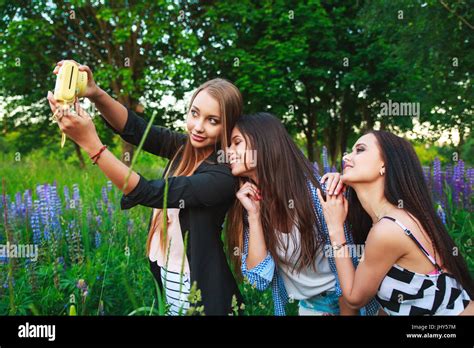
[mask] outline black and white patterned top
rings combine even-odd
[[[436,261],[410,231],[399,221],[391,217],[386,216],[382,218],[390,219],[399,225],[404,231],[415,243],[436,268],[435,272],[428,274],[422,274],[410,271],[396,264],[394,264],[380,284],[376,298],[384,310],[389,315],[458,315],[467,307],[471,299],[460,283],[451,275],[443,271]]]
[[[166,301],[169,307],[168,315],[174,316],[181,315],[185,315],[190,305],[188,298],[190,291],[190,283],[189,276],[185,273],[177,273],[161,267],[161,279],[164,289],[165,287]]]

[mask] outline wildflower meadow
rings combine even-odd
[[[45,161],[39,162],[26,160],[0,169],[2,179],[0,244],[31,246],[31,258],[25,258],[3,255],[0,260],[0,313],[14,315],[162,315],[167,313],[149,268],[145,250],[150,209],[141,206],[125,211],[120,209],[121,192],[94,167],[78,171],[76,165]],[[470,271],[474,271],[473,243],[474,229],[472,218],[474,173],[474,168],[466,167],[461,159],[453,165],[442,165],[437,157],[431,165],[424,166],[425,176],[435,202],[437,211],[468,263]],[[243,281],[240,285],[245,301],[243,315],[273,315],[273,306],[270,289],[262,293]],[[143,161],[137,165],[143,173],[156,176],[161,175],[163,167],[149,165]],[[322,162],[325,172],[337,170],[330,167],[327,160],[327,150],[323,147]],[[289,303],[289,314],[296,314],[296,303]],[[191,295],[196,299],[200,296],[198,288]],[[39,177],[30,174],[40,172]]]

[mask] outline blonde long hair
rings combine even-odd
[[[243,102],[242,96],[238,88],[229,81],[221,78],[217,78],[208,81],[199,86],[193,94],[188,107],[188,112],[191,107],[195,98],[201,91],[206,90],[212,97],[218,101],[220,109],[223,128],[220,138],[221,151],[225,151],[230,144],[231,133],[238,117],[242,114]],[[190,176],[204,159],[200,151],[193,147],[188,139],[175,153],[164,175],[164,179],[173,176]],[[146,245],[146,255],[149,257],[151,241],[156,229],[156,232],[160,232],[160,244],[162,251],[166,250],[166,237],[162,232],[165,221],[163,217],[163,209],[158,209],[158,212],[152,216],[152,219]],[[171,171],[180,153],[183,153],[176,169]],[[167,217],[167,226],[170,222]],[[163,220],[163,224],[158,223]]]

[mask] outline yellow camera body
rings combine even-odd
[[[86,90],[87,84],[87,72],[78,70],[78,65],[72,61],[65,61],[60,68],[57,76],[55,88],[54,93],[54,98],[59,102],[65,104],[73,104],[76,98],[83,96]]]
[[[58,72],[56,82],[54,93],[54,97],[62,106],[58,108],[53,116],[54,120],[62,110],[67,109],[75,102],[77,97],[82,97],[85,93],[87,85],[87,72],[79,71],[79,67],[74,61],[64,61]],[[66,140],[66,135],[62,132],[61,145],[61,149],[64,145]]]

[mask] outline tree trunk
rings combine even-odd
[[[463,125],[460,125],[459,128],[459,142],[457,146],[457,149],[459,153],[462,151],[462,148],[465,143],[465,129]]]
[[[314,147],[314,135],[312,131],[310,130],[306,132],[305,133],[306,139],[307,153],[308,159],[312,162],[316,161],[315,160]]]
[[[340,116],[339,129],[339,143],[340,147],[339,149],[340,151],[341,167],[340,169],[342,173],[342,158],[344,155],[346,151],[347,145],[347,138],[348,134],[346,122],[345,123],[346,117],[346,115],[343,111]]]
[[[80,147],[74,142],[75,151],[78,157],[80,165],[80,168],[84,169],[85,167],[85,163],[84,158],[81,151]]]

